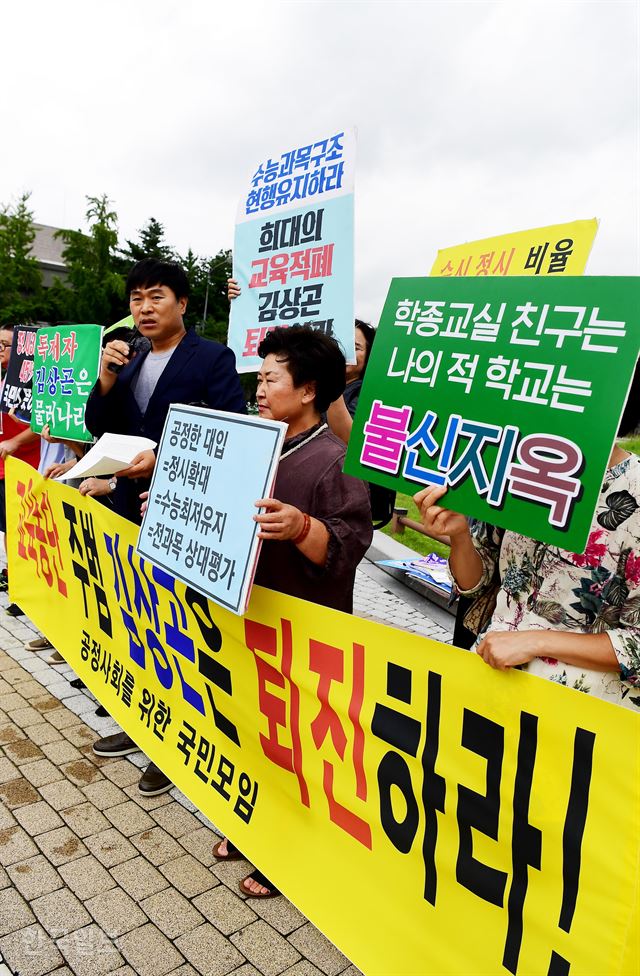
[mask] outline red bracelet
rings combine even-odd
[[[299,535],[292,540],[293,544],[297,545],[304,541],[308,535],[310,531],[311,525],[311,518],[307,513],[303,513],[304,522],[303,527],[300,532]]]

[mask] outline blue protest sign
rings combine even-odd
[[[355,134],[352,130],[344,130],[270,158],[258,166],[240,203],[235,233],[233,274],[241,288],[241,296],[232,302],[228,342],[235,354],[239,372],[257,371],[260,367],[259,345],[266,332],[277,326],[309,325],[335,337],[342,347],[348,362],[355,362],[354,337],[353,271]]]
[[[287,426],[281,422],[182,405],[172,405],[165,424],[150,489],[148,505],[138,537],[137,552],[215,602],[237,614],[243,614],[248,603],[260,546],[254,501],[270,495]]]

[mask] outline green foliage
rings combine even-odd
[[[30,256],[31,247],[35,238],[35,231],[33,225],[33,215],[28,206],[30,194],[25,192],[14,205],[3,205],[0,209],[0,323],[27,323],[36,320],[39,316],[42,299],[42,278],[36,259]]]
[[[79,231],[61,230],[56,233],[65,243],[63,256],[68,269],[68,288],[58,288],[52,298],[58,305],[57,310],[67,313],[57,317],[80,323],[93,323],[108,325],[121,318],[125,311],[124,278],[114,267],[118,242],[117,231],[117,215],[110,207],[110,202],[105,194],[100,197],[87,197],[86,219],[89,226],[89,235]],[[66,291],[66,307],[64,300]]]
[[[231,251],[220,251],[212,258],[198,257],[190,250],[180,260],[189,278],[191,289],[191,295],[185,319],[187,326],[198,328],[205,336],[225,342],[228,323],[229,305],[226,295],[226,282],[231,273]]]
[[[226,294],[226,282],[231,273],[231,251],[222,249],[213,257],[196,255],[190,248],[183,257],[166,239],[164,225],[152,216],[138,232],[138,240],[127,240],[123,248],[118,246],[117,215],[106,195],[87,197],[87,231],[63,229],[56,234],[64,243],[63,255],[68,271],[66,281],[55,279],[51,287],[44,290],[37,260],[28,255],[34,239],[33,215],[28,207],[29,194],[24,194],[16,205],[0,207],[0,322],[59,321],[96,323],[108,326],[127,314],[128,297],[125,293],[125,279],[132,265],[146,257],[176,261],[184,267],[190,282],[191,294],[184,322],[207,337],[225,343],[228,325],[229,306]],[[255,398],[255,376],[251,374],[242,379],[249,399]]]
[[[164,241],[165,231],[163,224],[154,217],[150,217],[146,224],[139,231],[139,242],[126,240],[126,247],[121,250],[120,259],[122,266],[119,270],[126,276],[132,265],[145,258],[150,257],[165,261],[176,261],[175,251]]]
[[[633,437],[622,439],[619,442],[620,447],[628,451],[638,454],[640,454],[640,436]]]

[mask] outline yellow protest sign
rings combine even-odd
[[[423,976],[427,974],[616,974],[633,972],[637,962],[640,831],[640,723],[637,714],[521,672],[498,673],[470,653],[256,587],[244,618],[226,611],[135,555],[136,527],[64,485],[48,482],[21,461],[8,460],[7,483],[11,596],[45,633],[118,722],[179,786],[367,976]]]
[[[599,225],[595,218],[554,225],[492,237],[439,250],[429,276],[447,276],[462,277],[495,275],[502,276],[524,276],[545,274],[582,275]]]

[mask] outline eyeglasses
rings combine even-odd
[[[13,343],[9,342],[0,342],[0,350],[10,349]]]

